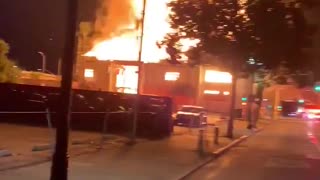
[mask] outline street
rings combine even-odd
[[[210,163],[185,179],[192,180],[200,179],[204,180],[208,179],[227,180],[316,180],[320,179],[320,146],[319,142],[320,136],[320,122],[303,122],[300,120],[279,120],[268,127],[262,132],[250,138],[239,146],[233,149],[222,157]]]
[[[318,180],[320,176],[320,146],[319,142],[320,136],[320,122],[304,122],[300,120],[289,119],[285,120],[275,120],[270,123],[265,120],[260,121],[259,126],[265,129],[257,133],[253,133],[248,139],[224,154],[185,178],[187,180],[195,180],[199,179],[207,180],[288,180]],[[102,149],[96,149],[94,145],[74,146],[70,149],[71,154],[70,163],[70,173],[69,178],[78,180],[91,178],[98,179],[170,179],[175,180],[182,177],[195,168],[207,161],[209,157],[203,157],[199,156],[196,150],[198,137],[197,130],[190,130],[186,128],[177,127],[172,137],[166,139],[155,141],[144,140],[133,147],[129,147],[124,145],[111,143],[103,144]],[[3,169],[0,173],[0,179],[16,180],[23,176],[29,179],[48,179],[51,164],[49,161],[36,165],[27,166],[23,168],[17,168],[5,170],[6,163],[15,161],[5,158],[1,160]],[[251,134],[246,128],[246,121],[236,121],[235,132],[236,136],[247,135]],[[31,148],[22,148],[8,144],[3,144],[15,153],[22,153]],[[221,137],[220,141],[220,145],[212,147],[212,152],[232,142],[226,138]],[[72,134],[77,138],[92,136],[93,139],[99,134],[90,134],[77,132]],[[33,128],[32,131],[47,134],[44,130]],[[221,130],[226,130],[225,122],[220,122]],[[14,156],[11,158],[24,158],[30,156]],[[32,159],[39,160],[39,156],[36,156]],[[209,135],[209,144],[213,143]],[[23,127],[26,132],[30,128]],[[10,129],[19,127],[13,125]],[[46,151],[43,153],[50,153],[50,151]],[[3,126],[9,128],[9,125]],[[79,156],[74,154],[82,154]]]

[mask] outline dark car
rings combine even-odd
[[[174,116],[174,123],[175,125],[193,127],[200,127],[204,125],[207,125],[207,111],[204,107],[198,106],[184,105]]]

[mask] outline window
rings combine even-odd
[[[228,91],[226,91],[222,93],[226,96],[230,95],[230,92]]]
[[[219,95],[220,93],[220,91],[214,90],[206,90],[205,89],[204,94]]]
[[[228,84],[232,83],[232,75],[230,73],[226,72],[222,72],[211,70],[206,70],[205,75],[205,82],[210,83],[221,83]]]
[[[87,78],[93,78],[94,76],[94,70],[92,69],[85,69],[84,73],[84,77]]]
[[[116,88],[118,89],[118,93],[119,92],[130,94],[137,94],[138,78],[138,73],[137,73],[139,69],[138,66],[122,66],[122,68],[117,75],[116,80]]]
[[[168,81],[177,81],[180,77],[180,73],[178,72],[166,72],[165,76],[165,80]]]

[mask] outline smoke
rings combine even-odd
[[[114,36],[115,36],[125,30],[131,25],[135,25],[135,12],[133,6],[133,0],[101,0],[100,5],[100,6],[97,11],[97,16],[95,24],[95,31],[100,34],[100,37],[104,39],[108,39]]]

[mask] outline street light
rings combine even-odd
[[[46,71],[46,56],[43,52],[39,51],[38,54],[40,54],[42,57],[42,72],[45,73]]]

